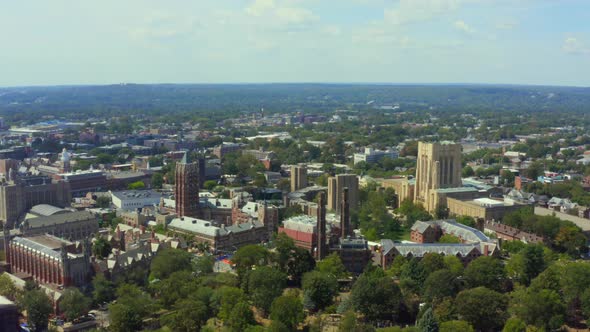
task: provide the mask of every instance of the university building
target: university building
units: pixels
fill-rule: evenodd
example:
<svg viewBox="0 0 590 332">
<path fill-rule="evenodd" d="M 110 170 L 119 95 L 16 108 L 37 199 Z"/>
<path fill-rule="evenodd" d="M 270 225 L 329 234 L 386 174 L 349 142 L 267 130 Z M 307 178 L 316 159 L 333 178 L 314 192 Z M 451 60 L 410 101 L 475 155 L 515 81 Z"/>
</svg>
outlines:
<svg viewBox="0 0 590 332">
<path fill-rule="evenodd" d="M 419 142 L 416 171 L 416 178 L 403 177 L 384 180 L 381 185 L 386 188 L 393 188 L 398 198 L 398 204 L 406 200 L 411 200 L 415 203 L 423 205 L 429 213 L 434 214 L 440 211 L 445 211 L 451 216 L 466 215 L 477 219 L 490 220 L 498 220 L 508 213 L 519 209 L 527 205 L 518 203 L 511 200 L 505 200 L 494 197 L 502 195 L 499 189 L 474 180 L 461 178 L 461 145 L 452 142 L 444 141 L 443 142 L 429 143 Z"/>
<path fill-rule="evenodd" d="M 8 230 L 4 230 L 4 248 L 11 273 L 22 279 L 30 278 L 42 284 L 52 284 L 65 287 L 74 286 L 79 287 L 87 285 L 90 281 L 92 276 L 91 257 L 91 243 L 86 239 L 81 245 L 48 234 L 25 237 L 18 236 L 11 239 Z"/>
</svg>

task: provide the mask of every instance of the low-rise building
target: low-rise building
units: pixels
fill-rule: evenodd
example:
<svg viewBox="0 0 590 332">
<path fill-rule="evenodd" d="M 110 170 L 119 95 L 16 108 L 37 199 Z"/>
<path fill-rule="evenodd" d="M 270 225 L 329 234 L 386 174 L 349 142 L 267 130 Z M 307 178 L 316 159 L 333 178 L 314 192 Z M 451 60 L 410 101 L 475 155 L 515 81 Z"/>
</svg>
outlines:
<svg viewBox="0 0 590 332">
<path fill-rule="evenodd" d="M 119 209 L 128 211 L 133 210 L 138 210 L 143 208 L 147 206 L 157 206 L 160 202 L 162 196 L 160 193 L 150 190 L 131 190 L 127 191 L 118 191 L 110 192 L 112 199 L 112 204 Z"/>
<path fill-rule="evenodd" d="M 464 200 L 447 197 L 446 200 L 446 205 L 450 216 L 467 216 L 488 221 L 491 220 L 500 220 L 507 214 L 518 210 L 524 207 L 528 206 L 528 204 L 522 204 L 510 201 L 505 201 L 500 199 L 482 198 L 478 198 L 470 200 Z"/>
<path fill-rule="evenodd" d="M 421 258 L 428 253 L 435 253 L 445 255 L 452 255 L 457 257 L 465 264 L 482 255 L 489 256 L 497 254 L 499 249 L 497 241 L 488 237 L 480 230 L 458 223 L 454 220 L 440 220 L 424 222 L 418 220 L 411 229 L 411 239 L 416 243 L 395 243 L 391 240 L 385 239 L 381 241 L 381 265 L 384 269 L 388 268 L 397 255 L 401 255 L 407 258 Z M 435 243 L 441 236 L 446 234 L 450 234 L 458 238 L 463 243 Z"/>
<path fill-rule="evenodd" d="M 484 230 L 495 235 L 500 239 L 507 241 L 512 241 L 516 240 L 521 241 L 525 243 L 544 243 L 544 238 L 535 234 L 522 231 L 520 229 L 504 224 L 496 222 L 491 221 L 487 221 L 484 225 Z"/>
<path fill-rule="evenodd" d="M 365 151 L 362 153 L 354 153 L 354 163 L 355 165 L 361 162 L 364 162 L 370 164 L 379 162 L 381 159 L 386 158 L 395 159 L 399 157 L 399 152 L 393 149 L 381 150 L 376 150 L 372 148 L 365 148 Z"/>
</svg>

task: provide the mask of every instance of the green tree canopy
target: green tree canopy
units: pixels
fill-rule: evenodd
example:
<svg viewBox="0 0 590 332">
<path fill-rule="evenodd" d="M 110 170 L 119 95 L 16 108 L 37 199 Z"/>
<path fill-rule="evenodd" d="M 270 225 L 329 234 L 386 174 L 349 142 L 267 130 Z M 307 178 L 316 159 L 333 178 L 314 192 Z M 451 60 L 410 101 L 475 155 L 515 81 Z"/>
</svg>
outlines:
<svg viewBox="0 0 590 332">
<path fill-rule="evenodd" d="M 253 313 L 248 303 L 242 300 L 235 304 L 231 311 L 231 312 L 227 321 L 227 325 L 231 328 L 232 331 L 239 332 L 247 330 L 247 327 L 256 324 Z"/>
<path fill-rule="evenodd" d="M 565 320 L 565 307 L 559 294 L 552 290 L 544 289 L 539 291 L 532 289 L 520 289 L 512 293 L 510 307 L 510 312 L 517 317 L 523 320 L 525 323 L 549 330 L 555 330 L 562 326 Z"/>
<path fill-rule="evenodd" d="M 151 178 L 151 184 L 152 188 L 159 189 L 161 189 L 163 185 L 164 181 L 164 177 L 163 177 L 162 173 L 157 172 L 153 174 Z"/>
<path fill-rule="evenodd" d="M 505 273 L 504 268 L 499 260 L 490 256 L 481 256 L 472 261 L 467 267 L 464 272 L 464 276 L 468 286 L 472 288 L 482 286 L 491 289 L 499 291 L 503 288 L 503 283 L 505 279 Z"/>
<path fill-rule="evenodd" d="M 112 247 L 109 241 L 102 237 L 100 237 L 93 243 L 92 248 L 92 253 L 97 257 L 101 259 L 107 258 L 110 254 L 112 249 Z"/>
<path fill-rule="evenodd" d="M 37 288 L 25 292 L 23 300 L 23 306 L 27 313 L 28 323 L 31 327 L 33 331 L 38 332 L 45 331 L 47 327 L 49 315 L 53 312 L 53 308 L 51 304 L 51 300 L 43 290 Z"/>
<path fill-rule="evenodd" d="M 67 320 L 71 321 L 79 317 L 88 312 L 89 308 L 90 308 L 91 300 L 85 296 L 82 292 L 76 288 L 67 288 L 62 294 L 62 298 L 60 304 L 60 309 L 64 314 Z"/>
<path fill-rule="evenodd" d="M 439 325 L 433 313 L 432 308 L 428 308 L 424 313 L 417 323 L 417 327 L 423 332 L 438 332 L 439 330 Z"/>
<path fill-rule="evenodd" d="M 201 327 L 206 323 L 208 316 L 208 310 L 206 305 L 200 301 L 190 298 L 181 300 L 174 306 L 174 311 L 166 315 L 162 316 L 161 321 L 162 324 L 172 329 L 172 331 L 187 332 L 196 332 L 201 331 Z"/>
<path fill-rule="evenodd" d="M 306 309 L 317 310 L 323 309 L 329 305 L 332 304 L 333 298 L 338 292 L 338 283 L 336 277 L 331 274 L 324 273 L 317 271 L 313 271 L 305 274 L 303 277 L 302 287 L 306 305 Z"/>
<path fill-rule="evenodd" d="M 232 262 L 236 265 L 236 269 L 238 273 L 238 275 L 242 276 L 250 269 L 255 266 L 263 266 L 268 264 L 271 255 L 267 248 L 257 245 L 246 245 L 238 249 L 232 258 Z"/>
<path fill-rule="evenodd" d="M 95 304 L 101 304 L 106 303 L 112 301 L 115 297 L 115 287 L 113 283 L 105 278 L 103 274 L 97 274 L 92 281 L 92 293 L 93 299 Z"/>
<path fill-rule="evenodd" d="M 317 262 L 315 269 L 323 273 L 327 274 L 332 275 L 337 278 L 342 278 L 348 275 L 347 271 L 341 260 L 340 256 L 335 253 L 332 253 L 320 261 Z"/>
<path fill-rule="evenodd" d="M 285 295 L 277 298 L 273 301 L 270 310 L 270 319 L 274 321 L 278 321 L 284 324 L 289 331 L 297 330 L 297 325 L 304 321 L 305 315 L 303 311 L 303 306 L 300 299 L 296 296 L 290 295 Z"/>
<path fill-rule="evenodd" d="M 484 287 L 478 287 L 460 292 L 457 296 L 455 302 L 456 309 L 461 319 L 470 323 L 475 329 L 485 331 L 499 331 L 503 326 L 507 318 L 508 298 L 504 295 Z"/>
<path fill-rule="evenodd" d="M 369 269 L 362 274 L 353 285 L 350 296 L 351 303 L 354 309 L 364 314 L 366 318 L 372 321 L 381 319 L 388 320 L 397 320 L 402 300 L 402 295 L 398 286 L 389 278 L 385 274 L 381 269 Z"/>
<path fill-rule="evenodd" d="M 16 301 L 22 294 L 22 293 L 16 286 L 12 280 L 8 275 L 7 273 L 3 273 L 1 274 L 0 275 L 0 296 L 3 296 L 7 298 L 12 301 Z"/>
<path fill-rule="evenodd" d="M 150 271 L 151 269 L 150 279 L 165 279 L 173 273 L 179 271 L 193 271 L 192 257 L 191 254 L 185 251 L 176 249 L 166 249 L 159 253 L 152 261 Z"/>
<path fill-rule="evenodd" d="M 428 301 L 432 301 L 437 302 L 442 300 L 446 297 L 454 297 L 459 290 L 460 286 L 456 275 L 450 271 L 446 269 L 442 269 L 434 272 L 429 275 L 424 284 L 424 298 Z"/>
<path fill-rule="evenodd" d="M 447 321 L 440 324 L 439 332 L 474 332 L 474 329 L 468 322 L 459 320 L 454 320 L 450 321 Z"/>
<path fill-rule="evenodd" d="M 249 272 L 245 287 L 254 305 L 263 311 L 268 313 L 274 299 L 281 295 L 286 285 L 287 277 L 284 273 L 276 269 L 267 266 L 263 266 Z"/>
</svg>

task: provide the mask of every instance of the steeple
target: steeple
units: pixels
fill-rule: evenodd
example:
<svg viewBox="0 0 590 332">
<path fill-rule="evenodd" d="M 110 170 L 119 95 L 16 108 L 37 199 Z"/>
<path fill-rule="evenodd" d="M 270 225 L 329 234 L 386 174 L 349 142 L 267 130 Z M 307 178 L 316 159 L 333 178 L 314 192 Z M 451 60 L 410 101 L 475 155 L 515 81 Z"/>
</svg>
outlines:
<svg viewBox="0 0 590 332">
<path fill-rule="evenodd" d="M 187 150 L 184 154 L 184 155 L 181 161 L 181 164 L 189 164 L 190 162 L 189 153 Z"/>
</svg>

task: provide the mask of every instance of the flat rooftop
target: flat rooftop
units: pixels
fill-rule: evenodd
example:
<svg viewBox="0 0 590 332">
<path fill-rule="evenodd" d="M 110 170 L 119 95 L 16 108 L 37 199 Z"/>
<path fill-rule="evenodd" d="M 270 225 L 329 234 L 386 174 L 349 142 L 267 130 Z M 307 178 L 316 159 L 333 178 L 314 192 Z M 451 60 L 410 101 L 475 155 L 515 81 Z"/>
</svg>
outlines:
<svg viewBox="0 0 590 332">
<path fill-rule="evenodd" d="M 61 249 L 61 244 L 62 242 L 66 242 L 67 243 L 68 242 L 64 240 L 60 240 L 59 238 L 47 235 L 39 235 L 35 236 L 27 237 L 28 240 L 32 241 L 44 246 L 53 250 Z"/>
</svg>

